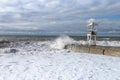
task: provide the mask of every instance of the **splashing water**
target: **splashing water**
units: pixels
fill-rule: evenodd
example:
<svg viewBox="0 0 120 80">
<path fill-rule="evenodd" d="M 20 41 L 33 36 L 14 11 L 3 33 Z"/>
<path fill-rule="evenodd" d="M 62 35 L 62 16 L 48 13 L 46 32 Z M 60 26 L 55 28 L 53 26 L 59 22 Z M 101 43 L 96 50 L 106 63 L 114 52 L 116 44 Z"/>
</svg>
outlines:
<svg viewBox="0 0 120 80">
<path fill-rule="evenodd" d="M 120 47 L 120 41 L 97 41 L 97 44 L 103 46 L 113 46 Z"/>
<path fill-rule="evenodd" d="M 76 41 L 68 36 L 60 36 L 62 37 L 58 37 L 55 41 L 54 40 L 50 46 L 51 48 L 58 49 L 63 49 L 65 45 L 70 44 L 74 44 L 87 45 L 87 41 L 83 40 Z M 120 41 L 97 41 L 97 45 L 104 46 L 113 46 L 120 47 Z"/>
<path fill-rule="evenodd" d="M 97 41 L 97 43 L 96 41 L 97 45 L 102 46 L 109 46 L 120 47 L 120 41 Z M 87 43 L 86 41 L 82 40 L 81 41 L 80 39 L 79 44 L 84 45 L 88 44 Z"/>
<path fill-rule="evenodd" d="M 71 38 L 67 36 L 62 36 L 58 38 L 50 45 L 52 49 L 53 48 L 58 49 L 63 49 L 65 45 L 77 42 Z"/>
</svg>

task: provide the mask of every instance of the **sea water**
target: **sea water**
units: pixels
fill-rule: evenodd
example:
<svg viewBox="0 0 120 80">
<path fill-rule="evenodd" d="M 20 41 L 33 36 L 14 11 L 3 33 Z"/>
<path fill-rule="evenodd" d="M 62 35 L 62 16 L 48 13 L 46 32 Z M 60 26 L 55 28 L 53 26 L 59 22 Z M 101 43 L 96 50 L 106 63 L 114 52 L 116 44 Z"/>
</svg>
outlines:
<svg viewBox="0 0 120 80">
<path fill-rule="evenodd" d="M 1 38 L 1 40 L 8 40 L 10 41 L 10 45 L 3 48 L 0 48 L 0 80 L 120 80 L 120 58 L 118 57 L 112 57 L 108 56 L 96 55 L 84 53 L 78 53 L 63 49 L 65 45 L 74 43 L 77 44 L 87 44 L 85 39 L 83 38 L 71 38 L 67 36 L 63 36 L 61 37 L 44 37 L 40 38 L 36 37 L 23 37 Z M 104 38 L 97 41 L 97 45 L 108 46 L 115 46 L 120 47 L 120 41 L 118 40 L 104 39 Z"/>
</svg>

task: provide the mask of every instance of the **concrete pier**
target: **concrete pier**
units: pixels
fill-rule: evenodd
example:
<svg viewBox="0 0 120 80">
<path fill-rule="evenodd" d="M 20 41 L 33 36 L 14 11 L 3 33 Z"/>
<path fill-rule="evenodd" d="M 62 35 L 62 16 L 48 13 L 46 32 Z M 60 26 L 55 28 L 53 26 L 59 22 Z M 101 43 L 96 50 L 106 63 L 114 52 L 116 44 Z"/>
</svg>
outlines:
<svg viewBox="0 0 120 80">
<path fill-rule="evenodd" d="M 98 54 L 102 55 L 106 55 L 113 56 L 120 57 L 120 47 L 116 47 L 104 46 L 93 46 L 83 45 L 73 44 L 69 44 L 65 46 L 65 49 L 71 50 L 76 52 L 85 53 Z"/>
</svg>

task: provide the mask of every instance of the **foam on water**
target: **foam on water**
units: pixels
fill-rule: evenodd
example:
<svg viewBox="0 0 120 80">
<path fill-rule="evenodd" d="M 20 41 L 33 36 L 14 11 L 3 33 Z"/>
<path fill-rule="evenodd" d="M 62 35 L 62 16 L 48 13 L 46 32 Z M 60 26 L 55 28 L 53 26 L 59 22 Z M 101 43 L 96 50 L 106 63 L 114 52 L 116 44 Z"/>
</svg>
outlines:
<svg viewBox="0 0 120 80">
<path fill-rule="evenodd" d="M 120 80 L 120 58 L 109 57 L 89 54 L 82 54 L 80 53 L 78 54 L 74 52 L 69 52 L 68 54 L 68 51 L 63 49 L 66 44 L 78 43 L 81 44 L 86 44 L 86 41 L 80 40 L 81 41 L 76 41 L 67 36 L 62 36 L 53 41 L 27 41 L 19 42 L 14 43 L 14 45 L 7 48 L 0 48 L 0 80 Z M 118 41 L 108 41 L 107 43 L 103 41 L 98 41 L 97 43 L 101 45 L 115 45 L 119 46 L 120 44 L 120 42 Z M 25 43 L 28 42 L 27 44 Z M 16 51 L 18 52 L 13 52 Z"/>
<path fill-rule="evenodd" d="M 97 45 L 106 46 L 111 46 L 120 47 L 120 41 L 97 41 Z"/>
<path fill-rule="evenodd" d="M 102 46 L 111 46 L 116 47 L 120 47 L 120 41 L 97 41 L 96 44 Z M 79 44 L 86 45 L 88 43 L 86 41 L 82 40 L 81 41 L 80 39 Z"/>
<path fill-rule="evenodd" d="M 71 38 L 67 36 L 62 36 L 58 38 L 50 45 L 52 49 L 53 48 L 58 49 L 63 49 L 65 45 L 75 43 L 76 41 Z"/>
<path fill-rule="evenodd" d="M 53 42 L 51 45 L 51 48 L 62 49 L 63 49 L 65 45 L 69 44 L 73 44 L 74 42 L 74 44 L 87 45 L 87 41 L 83 40 L 76 41 L 68 36 L 62 36 L 58 38 L 54 41 Z M 97 43 L 96 41 L 97 45 L 103 46 L 107 46 L 120 47 L 120 41 L 114 41 L 105 40 L 101 41 L 97 41 Z"/>
<path fill-rule="evenodd" d="M 22 52 L 28 52 L 28 53 L 32 51 L 37 51 L 45 53 L 48 52 L 60 52 L 58 51 L 63 50 L 64 46 L 68 44 L 76 44 L 85 45 L 88 43 L 84 40 L 82 40 L 76 41 L 68 36 L 61 36 L 56 39 L 52 41 L 23 41 L 19 42 L 19 41 L 15 43 L 11 43 L 11 46 L 10 46 L 6 48 L 0 48 L 0 53 L 8 53 L 6 54 L 11 53 L 15 51 L 18 51 L 18 53 L 20 52 L 24 53 Z M 120 47 L 120 41 L 109 41 L 105 40 L 107 41 L 103 40 L 105 41 L 97 41 L 97 45 L 104 46 L 109 46 Z"/>
</svg>

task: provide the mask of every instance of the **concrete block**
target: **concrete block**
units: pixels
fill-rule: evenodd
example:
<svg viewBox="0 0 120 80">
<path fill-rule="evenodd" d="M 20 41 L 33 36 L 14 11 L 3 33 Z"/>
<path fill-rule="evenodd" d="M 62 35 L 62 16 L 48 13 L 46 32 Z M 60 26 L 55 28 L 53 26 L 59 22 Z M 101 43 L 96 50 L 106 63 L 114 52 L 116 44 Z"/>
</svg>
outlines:
<svg viewBox="0 0 120 80">
<path fill-rule="evenodd" d="M 104 55 L 104 49 L 101 47 L 91 46 L 90 49 L 90 53 L 97 54 Z"/>
<path fill-rule="evenodd" d="M 90 46 L 84 45 L 70 44 L 72 45 L 67 45 L 66 44 L 65 49 L 69 49 L 70 50 L 82 53 L 88 53 L 97 54 L 104 55 L 115 56 L 120 57 L 120 47 L 116 47 L 102 46 Z"/>
<path fill-rule="evenodd" d="M 112 48 L 106 48 L 105 53 L 105 55 L 116 56 L 116 57 L 120 57 L 120 48 L 116 48 L 112 47 L 114 48 L 110 47 Z"/>
</svg>

